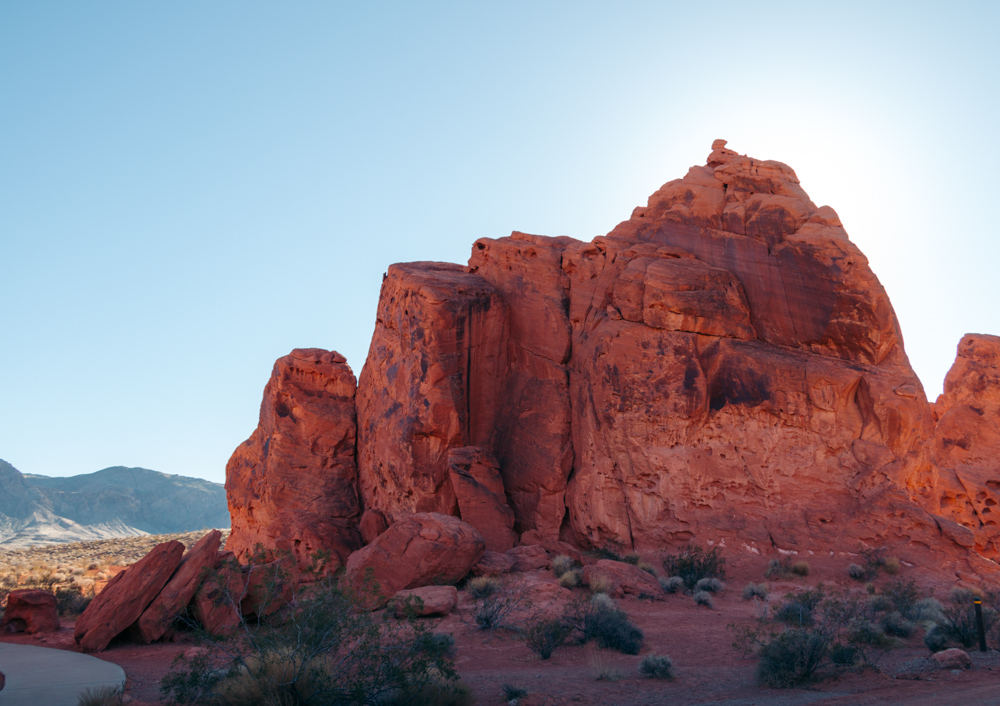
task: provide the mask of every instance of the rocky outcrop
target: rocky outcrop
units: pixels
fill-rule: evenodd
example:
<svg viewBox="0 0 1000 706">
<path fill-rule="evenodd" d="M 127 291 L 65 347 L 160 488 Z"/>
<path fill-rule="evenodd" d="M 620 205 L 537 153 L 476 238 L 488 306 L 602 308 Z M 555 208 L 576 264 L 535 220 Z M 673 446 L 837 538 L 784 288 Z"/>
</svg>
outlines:
<svg viewBox="0 0 1000 706">
<path fill-rule="evenodd" d="M 484 540 L 474 528 L 455 517 L 436 513 L 416 513 L 407 516 L 392 525 L 372 543 L 351 555 L 346 566 L 346 580 L 365 605 L 371 608 L 379 607 L 400 591 L 430 585 L 447 585 L 459 582 L 480 559 L 484 551 Z"/>
<path fill-rule="evenodd" d="M 504 552 L 514 547 L 518 536 L 513 532 L 514 514 L 507 504 L 498 462 L 490 453 L 478 447 L 464 447 L 450 450 L 447 459 L 450 480 L 457 499 L 459 514 L 462 520 L 474 527 L 484 538 L 487 551 Z"/>
<path fill-rule="evenodd" d="M 60 625 L 56 601 L 54 595 L 48 591 L 33 589 L 12 590 L 7 596 L 6 605 L 3 617 L 0 621 L 0 631 L 35 633 L 40 632 L 51 632 L 59 630 Z"/>
<path fill-rule="evenodd" d="M 594 586 L 598 579 L 606 583 L 609 595 L 620 597 L 627 594 L 654 599 L 663 596 L 663 591 L 655 577 L 636 566 L 623 562 L 602 559 L 591 565 L 584 567 L 582 579 L 587 586 Z"/>
<path fill-rule="evenodd" d="M 209 572 L 215 569 L 221 537 L 219 530 L 212 530 L 198 541 L 194 546 L 185 553 L 178 568 L 163 588 L 142 614 L 136 624 L 137 632 L 140 640 L 147 644 L 161 638 L 170 628 L 176 617 L 184 611 Z"/>
<path fill-rule="evenodd" d="M 246 594 L 247 577 L 231 552 L 223 552 L 216 556 L 216 571 L 205 579 L 197 590 L 191 603 L 192 615 L 210 635 L 227 636 L 240 625 L 241 615 L 240 606 Z"/>
<path fill-rule="evenodd" d="M 414 515 L 459 516 L 476 527 L 490 550 L 505 550 L 513 568 L 539 564 L 568 546 L 648 550 L 710 540 L 757 551 L 821 549 L 892 543 L 900 557 L 956 572 L 986 570 L 975 552 L 996 555 L 991 512 L 997 416 L 993 396 L 995 356 L 992 336 L 965 340 L 945 395 L 932 410 L 904 352 L 899 326 L 885 291 L 831 208 L 812 203 L 789 166 L 737 154 L 716 140 L 706 164 L 665 185 L 608 234 L 587 242 L 525 234 L 476 240 L 467 266 L 422 262 L 392 265 L 383 280 L 373 341 L 357 388 L 357 481 L 367 553 L 352 554 L 349 575 L 403 555 Z M 351 477 L 309 499 L 288 495 L 264 502 L 265 488 L 288 469 L 261 465 L 276 443 L 299 464 L 328 453 L 310 441 L 316 435 L 268 428 L 281 360 L 262 405 L 262 428 L 233 456 L 228 482 L 238 546 L 248 547 L 251 537 L 283 536 L 267 546 L 291 546 L 311 528 L 271 518 L 327 501 L 342 509 L 318 514 L 336 518 L 342 532 L 356 531 L 358 509 Z M 309 424 L 310 429 L 334 428 L 349 415 L 347 394 L 341 408 Z M 476 573 L 504 571 L 500 553 L 487 555 Z M 379 569 L 392 592 L 406 587 L 386 569 Z M 237 527 L 286 527 L 281 532 Z"/>
<path fill-rule="evenodd" d="M 935 403 L 935 413 L 938 418 L 933 439 L 933 459 L 939 472 L 937 491 L 941 514 L 972 530 L 977 550 L 992 556 L 1000 555 L 1000 428 L 1000 337 L 969 333 L 960 341 L 956 360 L 946 378 L 943 393 Z"/>
<path fill-rule="evenodd" d="M 115 576 L 91 602 L 77 621 L 75 629 L 75 640 L 84 651 L 92 652 L 104 650 L 112 640 L 136 622 L 167 582 L 180 563 L 185 546 L 175 540 L 158 545 L 139 561 Z"/>
<path fill-rule="evenodd" d="M 357 495 L 355 396 L 355 377 L 342 355 L 317 349 L 298 349 L 276 362 L 264 392 L 258 428 L 235 452 L 227 465 L 226 489 L 232 517 L 232 532 L 225 546 L 247 561 L 257 548 L 293 552 L 303 570 L 311 566 L 317 551 L 328 555 L 327 569 L 336 570 L 361 543 L 356 523 L 360 512 Z"/>
<path fill-rule="evenodd" d="M 418 588 L 400 591 L 393 597 L 396 615 L 401 618 L 411 614 L 416 617 L 439 616 L 447 615 L 452 612 L 458 601 L 458 592 L 455 586 L 425 586 Z"/>
</svg>

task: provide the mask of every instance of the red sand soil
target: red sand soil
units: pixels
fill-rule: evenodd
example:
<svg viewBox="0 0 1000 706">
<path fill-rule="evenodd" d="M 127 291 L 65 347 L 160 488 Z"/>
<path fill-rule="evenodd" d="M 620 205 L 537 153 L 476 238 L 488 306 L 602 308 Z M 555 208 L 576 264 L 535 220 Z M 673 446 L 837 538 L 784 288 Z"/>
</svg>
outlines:
<svg viewBox="0 0 1000 706">
<path fill-rule="evenodd" d="M 935 670 L 929 665 L 921 631 L 881 659 L 878 672 L 869 669 L 860 674 L 849 673 L 803 688 L 785 690 L 763 689 L 754 684 L 755 660 L 741 657 L 731 646 L 734 637 L 726 625 L 754 620 L 754 604 L 741 599 L 742 587 L 748 582 L 762 583 L 766 558 L 750 556 L 728 559 L 728 589 L 715 599 L 714 609 L 695 605 L 690 596 L 670 595 L 660 602 L 627 597 L 618 602 L 645 633 L 645 644 L 639 657 L 601 651 L 624 675 L 618 682 L 598 681 L 593 663 L 595 651 L 591 645 L 566 644 L 544 661 L 532 653 L 521 639 L 509 634 L 488 635 L 475 629 L 468 615 L 469 599 L 463 593 L 460 610 L 440 622 L 435 630 L 454 634 L 457 649 L 456 666 L 464 682 L 475 692 L 479 704 L 503 704 L 502 685 L 509 684 L 529 691 L 519 706 L 570 704 L 630 705 L 653 704 L 724 704 L 728 706 L 822 704 L 1000 704 L 1000 653 L 971 651 L 973 669 L 966 671 Z M 176 656 L 194 645 L 190 642 L 143 645 L 116 643 L 96 656 L 121 666 L 127 674 L 127 693 L 136 705 L 159 703 L 159 682 Z M 845 577 L 850 557 L 807 557 L 811 567 L 810 577 L 770 583 L 772 599 L 821 581 L 829 587 L 859 586 Z M 72 623 L 66 623 L 59 633 L 44 635 L 3 634 L 0 641 L 76 650 Z M 676 664 L 677 678 L 671 682 L 643 678 L 637 670 L 643 654 L 668 654 Z M 953 584 L 939 578 L 913 576 L 921 587 L 921 596 L 934 595 L 943 601 Z M 551 571 L 531 572 L 530 579 L 554 579 Z"/>
</svg>

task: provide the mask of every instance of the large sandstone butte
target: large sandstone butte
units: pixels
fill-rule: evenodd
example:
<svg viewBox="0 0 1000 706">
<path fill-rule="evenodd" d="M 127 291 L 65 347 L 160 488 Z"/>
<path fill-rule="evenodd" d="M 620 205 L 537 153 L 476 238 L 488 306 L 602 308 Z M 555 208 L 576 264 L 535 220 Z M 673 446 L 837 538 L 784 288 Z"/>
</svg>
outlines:
<svg viewBox="0 0 1000 706">
<path fill-rule="evenodd" d="M 331 401 L 291 420 L 309 419 L 301 431 L 276 410 L 309 409 L 328 394 L 320 375 L 307 386 L 282 384 L 290 358 L 278 360 L 262 406 L 260 428 L 232 457 L 227 484 L 234 527 L 229 546 L 242 554 L 256 541 L 292 547 L 300 541 L 327 547 L 343 560 L 360 509 L 391 524 L 417 512 L 463 516 L 463 503 L 473 525 L 505 513 L 486 501 L 501 494 L 455 487 L 455 453 L 472 446 L 498 462 L 502 491 L 522 544 L 565 542 L 581 547 L 662 548 L 695 539 L 755 550 L 854 549 L 860 544 L 892 544 L 903 558 L 941 569 L 991 571 L 997 551 L 992 513 L 1000 495 L 997 339 L 982 336 L 965 339 L 943 398 L 932 408 L 905 355 L 899 326 L 886 293 L 830 206 L 816 207 L 788 165 L 740 156 L 719 139 L 705 164 L 664 185 L 609 234 L 588 242 L 524 234 L 476 241 L 468 266 L 423 262 L 392 265 L 384 278 L 373 341 L 356 390 L 340 355 L 326 353 L 346 371 Z M 314 443 L 323 434 L 352 443 Z M 333 534 L 318 529 L 334 520 L 339 530 Z M 352 462 L 356 410 L 356 477 Z M 344 463 L 329 464 L 331 448 Z"/>
</svg>

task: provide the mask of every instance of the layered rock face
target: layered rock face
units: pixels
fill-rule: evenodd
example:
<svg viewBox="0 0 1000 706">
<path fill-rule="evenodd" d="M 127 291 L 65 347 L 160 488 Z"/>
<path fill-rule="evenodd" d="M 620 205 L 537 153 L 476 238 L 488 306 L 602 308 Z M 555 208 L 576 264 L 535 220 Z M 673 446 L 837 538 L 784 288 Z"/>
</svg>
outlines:
<svg viewBox="0 0 1000 706">
<path fill-rule="evenodd" d="M 974 530 L 978 550 L 990 556 L 1000 555 L 1000 526 L 1000 385 L 1000 337 L 969 333 L 959 343 L 957 358 L 946 378 L 943 393 L 936 402 L 935 409 L 938 420 L 933 441 L 933 457 L 939 472 L 938 485 L 941 514 Z"/>
<path fill-rule="evenodd" d="M 854 548 L 859 543 L 901 543 L 939 554 L 986 546 L 990 532 L 971 526 L 988 518 L 995 497 L 962 485 L 962 478 L 978 478 L 996 437 L 997 413 L 977 402 L 994 384 L 986 371 L 972 389 L 967 371 L 956 375 L 935 415 L 907 359 L 895 315 L 884 290 L 830 208 L 813 204 L 788 166 L 741 156 L 717 140 L 706 163 L 664 186 L 613 231 L 588 243 L 514 232 L 510 237 L 476 241 L 467 267 L 437 263 L 392 265 L 383 282 L 375 333 L 357 389 L 357 485 L 367 542 L 414 512 L 459 516 L 480 531 L 492 558 L 520 536 L 520 544 L 662 548 L 695 539 L 787 549 Z M 258 432 L 233 456 L 228 483 L 236 538 L 251 521 L 289 542 L 303 531 L 278 509 L 310 506 L 293 498 L 249 502 L 265 491 L 242 492 L 243 483 L 268 488 L 290 473 L 275 463 L 265 467 L 268 391 Z M 357 513 L 354 487 L 345 473 L 341 483 L 318 495 L 344 510 L 326 513 L 353 529 Z M 283 432 L 284 454 L 303 466 L 316 454 L 307 434 Z M 982 409 L 983 431 L 965 447 L 946 429 Z M 968 346 L 967 366 L 992 369 L 995 342 L 982 336 Z M 336 413 L 309 426 L 350 425 L 346 394 Z"/>
<path fill-rule="evenodd" d="M 360 512 L 357 493 L 355 398 L 356 383 L 353 373 L 341 354 L 315 349 L 298 349 L 277 361 L 263 395 L 259 425 L 248 440 L 237 449 L 227 465 L 226 490 L 232 517 L 232 531 L 226 547 L 245 560 L 258 547 L 293 552 L 303 570 L 312 564 L 315 552 L 328 552 L 328 568 L 335 569 L 344 563 L 350 553 L 361 546 L 357 523 Z"/>
</svg>

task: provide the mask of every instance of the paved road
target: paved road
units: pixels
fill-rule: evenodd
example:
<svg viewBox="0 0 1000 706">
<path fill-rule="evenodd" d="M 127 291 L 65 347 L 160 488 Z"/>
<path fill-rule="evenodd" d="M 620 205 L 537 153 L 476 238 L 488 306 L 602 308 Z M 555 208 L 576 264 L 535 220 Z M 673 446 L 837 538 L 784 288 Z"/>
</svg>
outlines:
<svg viewBox="0 0 1000 706">
<path fill-rule="evenodd" d="M 99 688 L 106 685 L 117 686 L 124 684 L 126 676 L 121 667 L 91 656 L 69 651 L 34 646 L 0 643 L 0 670 L 6 675 L 6 685 L 0 692 L 0 706 L 77 706 L 79 694 L 87 688 Z"/>
</svg>

